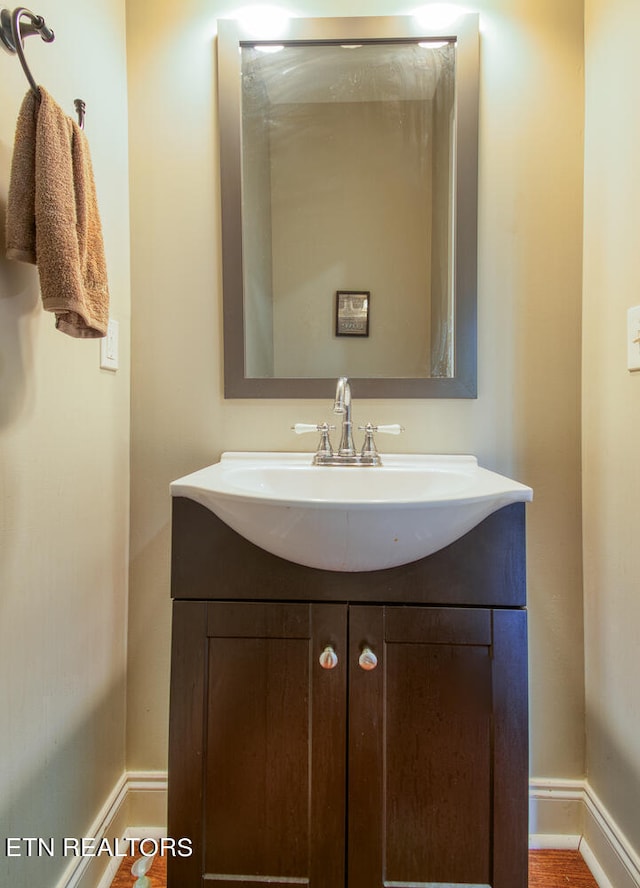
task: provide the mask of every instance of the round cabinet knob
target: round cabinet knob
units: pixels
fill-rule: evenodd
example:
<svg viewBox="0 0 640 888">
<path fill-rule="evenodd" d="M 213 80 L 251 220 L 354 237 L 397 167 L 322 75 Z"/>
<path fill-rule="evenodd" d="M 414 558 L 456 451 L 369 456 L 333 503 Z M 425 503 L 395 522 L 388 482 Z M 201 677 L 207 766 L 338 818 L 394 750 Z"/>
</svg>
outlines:
<svg viewBox="0 0 640 888">
<path fill-rule="evenodd" d="M 376 655 L 369 647 L 364 647 L 361 652 L 358 663 L 362 669 L 368 671 L 375 669 L 378 662 Z"/>
<path fill-rule="evenodd" d="M 322 668 L 329 670 L 334 669 L 338 663 L 338 657 L 334 649 L 331 645 L 327 645 L 320 655 L 319 662 Z"/>
</svg>

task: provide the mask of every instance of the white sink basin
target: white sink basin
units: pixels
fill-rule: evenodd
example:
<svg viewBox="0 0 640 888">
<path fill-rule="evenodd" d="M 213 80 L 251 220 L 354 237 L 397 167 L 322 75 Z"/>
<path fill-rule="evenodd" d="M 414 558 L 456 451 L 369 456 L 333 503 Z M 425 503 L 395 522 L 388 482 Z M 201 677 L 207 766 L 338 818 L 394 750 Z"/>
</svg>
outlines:
<svg viewBox="0 0 640 888">
<path fill-rule="evenodd" d="M 532 488 L 480 467 L 475 457 L 439 455 L 384 455 L 382 467 L 324 467 L 311 465 L 311 453 L 267 453 L 223 453 L 220 462 L 172 482 L 171 495 L 187 497 L 203 505 L 246 539 L 277 556 L 309 567 L 346 572 L 377 570 L 397 566 L 425 557 L 460 538 L 491 513 L 510 503 L 532 500 Z"/>
</svg>

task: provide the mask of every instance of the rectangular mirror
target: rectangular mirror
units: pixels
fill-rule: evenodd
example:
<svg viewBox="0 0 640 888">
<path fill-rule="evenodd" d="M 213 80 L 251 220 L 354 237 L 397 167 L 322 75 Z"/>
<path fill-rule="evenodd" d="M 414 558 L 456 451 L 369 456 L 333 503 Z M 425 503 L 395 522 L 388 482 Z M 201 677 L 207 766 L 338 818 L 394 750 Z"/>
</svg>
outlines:
<svg viewBox="0 0 640 888">
<path fill-rule="evenodd" d="M 282 34 L 265 40 L 237 20 L 218 21 L 225 374 L 225 397 L 330 397 L 336 376 L 350 376 L 358 397 L 419 397 L 472 398 L 476 396 L 476 312 L 478 16 L 461 16 L 447 29 L 422 28 L 413 17 L 288 19 Z"/>
</svg>

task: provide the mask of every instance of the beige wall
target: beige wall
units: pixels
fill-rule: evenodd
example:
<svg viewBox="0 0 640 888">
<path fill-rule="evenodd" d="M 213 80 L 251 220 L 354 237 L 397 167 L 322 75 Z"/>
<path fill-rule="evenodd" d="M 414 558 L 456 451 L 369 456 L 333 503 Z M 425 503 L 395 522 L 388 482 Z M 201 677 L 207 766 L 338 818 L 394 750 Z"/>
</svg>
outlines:
<svg viewBox="0 0 640 888">
<path fill-rule="evenodd" d="M 637 49 L 640 32 L 640 7 L 632 0 L 586 0 L 586 119 L 584 263 L 583 438 L 587 742 L 587 771 L 590 782 L 634 848 L 640 849 L 640 820 L 638 816 L 640 792 L 640 710 L 637 683 L 640 642 L 640 586 L 638 569 L 640 480 L 640 373 L 626 370 L 626 314 L 629 307 L 640 304 L 638 237 L 640 226 L 640 131 L 635 86 L 640 76 L 640 60 Z"/>
<path fill-rule="evenodd" d="M 54 330 L 54 315 L 42 311 L 35 268 L 0 258 L 0 836 L 84 836 L 124 769 L 125 665 L 129 487 L 129 258 L 127 124 L 124 3 L 120 0 L 93 0 L 90 17 L 82 0 L 43 0 L 36 10 L 55 31 L 56 41 L 47 46 L 37 37 L 29 37 L 24 49 L 35 76 L 72 115 L 76 95 L 87 101 L 87 125 L 103 225 L 114 316 L 120 322 L 121 368 L 115 375 L 99 369 L 99 342 L 76 340 Z M 0 227 L 3 243 L 7 191 L 16 117 L 28 84 L 16 57 L 0 51 Z M 0 863 L 0 884 L 20 888 L 54 885 L 67 862 L 62 858 L 4 858 L 4 837 Z"/>
<path fill-rule="evenodd" d="M 480 0 L 481 58 L 479 257 L 479 397 L 477 401 L 359 401 L 355 390 L 354 420 L 400 421 L 407 429 L 397 446 L 406 451 L 475 452 L 486 466 L 510 474 L 535 487 L 535 501 L 528 510 L 531 692 L 532 774 L 549 777 L 582 777 L 584 768 L 583 647 L 580 527 L 580 333 L 582 216 L 583 20 L 581 0 Z M 216 460 L 222 450 L 310 448 L 288 430 L 293 422 L 330 419 L 330 390 L 325 401 L 224 401 L 222 390 L 221 273 L 214 31 L 216 17 L 231 16 L 239 1 L 184 0 L 178 16 L 169 0 L 129 0 L 127 17 L 129 57 L 133 299 L 132 522 L 128 745 L 130 767 L 166 767 L 170 620 L 169 587 L 169 480 Z M 365 15 L 406 11 L 401 4 L 328 0 L 295 4 L 297 15 Z"/>
</svg>

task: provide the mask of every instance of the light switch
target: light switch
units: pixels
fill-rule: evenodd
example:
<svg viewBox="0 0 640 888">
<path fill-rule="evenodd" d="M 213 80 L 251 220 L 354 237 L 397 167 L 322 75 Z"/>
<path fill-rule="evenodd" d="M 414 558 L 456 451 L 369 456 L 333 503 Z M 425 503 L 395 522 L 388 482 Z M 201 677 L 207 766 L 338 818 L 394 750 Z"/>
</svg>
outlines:
<svg viewBox="0 0 640 888">
<path fill-rule="evenodd" d="M 107 335 L 101 339 L 100 346 L 100 368 L 116 371 L 119 365 L 118 361 L 119 341 L 119 322 L 111 319 L 108 321 Z"/>
<path fill-rule="evenodd" d="M 636 306 L 628 309 L 627 316 L 627 365 L 629 371 L 633 371 L 640 370 L 640 306 Z"/>
</svg>

